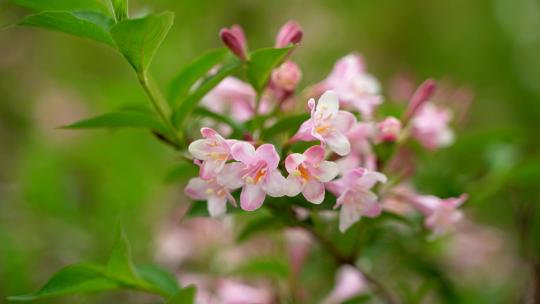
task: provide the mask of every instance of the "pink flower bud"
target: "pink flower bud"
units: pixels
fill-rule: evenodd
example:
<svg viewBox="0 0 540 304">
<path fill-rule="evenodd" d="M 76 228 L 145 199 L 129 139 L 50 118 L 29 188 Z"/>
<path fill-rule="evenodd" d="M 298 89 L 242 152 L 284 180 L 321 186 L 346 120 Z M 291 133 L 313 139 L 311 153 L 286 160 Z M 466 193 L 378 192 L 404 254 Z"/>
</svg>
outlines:
<svg viewBox="0 0 540 304">
<path fill-rule="evenodd" d="M 415 92 L 411 98 L 409 104 L 404 116 L 403 121 L 406 122 L 413 116 L 422 105 L 432 97 L 435 91 L 436 87 L 436 83 L 433 79 L 428 79 L 421 84 Z"/>
<path fill-rule="evenodd" d="M 387 117 L 381 122 L 377 124 L 378 134 L 378 140 L 385 142 L 393 142 L 397 140 L 401 129 L 401 122 L 397 118 L 393 117 Z"/>
<path fill-rule="evenodd" d="M 226 46 L 238 57 L 242 60 L 247 60 L 247 42 L 242 28 L 238 25 L 233 25 L 230 29 L 226 28 L 221 29 L 220 33 L 220 37 Z"/>
<path fill-rule="evenodd" d="M 299 24 L 295 21 L 289 21 L 283 25 L 280 30 L 276 38 L 275 46 L 278 48 L 286 47 L 290 44 L 299 44 L 303 36 L 303 32 Z"/>
<path fill-rule="evenodd" d="M 291 61 L 287 61 L 283 63 L 283 64 L 273 71 L 272 76 L 272 81 L 274 85 L 286 91 L 294 91 L 300 80 L 302 76 L 301 71 L 297 64 Z"/>
</svg>

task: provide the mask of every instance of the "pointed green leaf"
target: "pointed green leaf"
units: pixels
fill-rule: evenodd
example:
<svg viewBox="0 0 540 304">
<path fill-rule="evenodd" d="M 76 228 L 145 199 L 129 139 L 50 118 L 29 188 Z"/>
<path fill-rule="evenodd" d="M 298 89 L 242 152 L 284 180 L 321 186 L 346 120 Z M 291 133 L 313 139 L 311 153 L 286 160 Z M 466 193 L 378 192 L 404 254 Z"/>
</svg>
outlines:
<svg viewBox="0 0 540 304">
<path fill-rule="evenodd" d="M 173 105 L 178 98 L 185 97 L 188 93 L 191 87 L 201 78 L 205 77 L 211 69 L 222 61 L 229 52 L 225 49 L 218 49 L 216 50 L 212 50 L 205 53 L 183 68 L 173 79 L 168 87 L 167 96 L 168 99 Z"/>
<path fill-rule="evenodd" d="M 174 275 L 156 266 L 152 265 L 145 265 L 143 266 L 137 266 L 136 268 L 137 272 L 143 280 L 153 286 L 154 288 L 159 290 L 162 294 L 166 295 L 171 296 L 177 293 L 180 289 L 178 282 Z"/>
<path fill-rule="evenodd" d="M 196 115 L 213 119 L 214 121 L 227 124 L 229 126 L 233 129 L 233 134 L 229 137 L 240 137 L 247 132 L 246 128 L 240 123 L 239 123 L 227 115 L 223 115 L 213 112 L 206 108 L 202 107 L 196 107 L 193 113 Z"/>
<path fill-rule="evenodd" d="M 117 112 L 109 113 L 76 122 L 72 124 L 62 127 L 66 129 L 75 129 L 98 128 L 117 128 L 124 127 L 147 128 L 163 131 L 164 128 L 160 122 L 152 113 L 143 111 L 133 110 L 124 110 Z"/>
<path fill-rule="evenodd" d="M 267 129 L 262 132 L 261 136 L 265 139 L 269 139 L 276 135 L 281 133 L 285 133 L 291 135 L 297 131 L 303 122 L 309 119 L 309 114 L 303 113 L 301 114 L 293 115 L 280 118 L 277 122 Z"/>
<path fill-rule="evenodd" d="M 73 11 L 90 10 L 104 12 L 108 12 L 107 7 L 102 0 L 11 0 L 11 2 L 35 11 L 58 10 Z"/>
<path fill-rule="evenodd" d="M 89 293 L 110 290 L 120 288 L 120 284 L 116 280 L 109 279 L 104 276 L 104 267 L 88 263 L 81 263 L 68 266 L 58 271 L 41 289 L 34 293 L 27 295 L 10 297 L 9 299 L 13 301 L 27 301 L 49 297 L 69 295 L 81 293 Z"/>
<path fill-rule="evenodd" d="M 282 63 L 282 62 L 293 47 L 279 48 L 267 48 L 256 50 L 251 54 L 247 70 L 247 77 L 250 83 L 256 91 L 260 93 L 267 85 L 272 70 Z"/>
<path fill-rule="evenodd" d="M 115 16 L 117 22 L 120 22 L 128 18 L 128 0 L 112 0 L 112 3 Z"/>
<path fill-rule="evenodd" d="M 174 113 L 172 120 L 176 126 L 182 126 L 184 122 L 185 118 L 189 116 L 197 106 L 200 100 L 211 90 L 217 85 L 226 77 L 234 73 L 240 65 L 241 61 L 235 60 L 230 63 L 223 66 L 219 71 L 212 75 L 204 79 L 199 86 L 184 99 L 182 101 L 177 109 Z"/>
<path fill-rule="evenodd" d="M 111 28 L 111 34 L 115 43 L 120 51 L 128 61 L 139 74 L 145 73 L 152 60 L 158 48 L 166 36 L 173 23 L 174 18 L 174 14 L 170 12 L 166 12 L 156 15 L 149 15 L 143 18 L 124 20 L 118 23 Z"/>
<path fill-rule="evenodd" d="M 196 289 L 194 286 L 188 286 L 180 291 L 166 302 L 165 304 L 191 304 L 195 303 L 195 299 Z"/>
<path fill-rule="evenodd" d="M 101 42 L 114 47 L 114 43 L 108 31 L 113 21 L 106 16 L 96 12 L 78 12 L 74 13 L 63 11 L 48 11 L 31 15 L 26 17 L 17 24 L 17 25 L 39 27 L 62 32 L 81 37 L 92 39 L 96 41 Z"/>
<path fill-rule="evenodd" d="M 131 256 L 131 251 L 129 243 L 123 231 L 119 228 L 118 228 L 113 248 L 105 269 L 105 274 L 109 277 L 131 284 L 136 284 L 141 281 L 139 276 L 136 271 Z"/>
</svg>

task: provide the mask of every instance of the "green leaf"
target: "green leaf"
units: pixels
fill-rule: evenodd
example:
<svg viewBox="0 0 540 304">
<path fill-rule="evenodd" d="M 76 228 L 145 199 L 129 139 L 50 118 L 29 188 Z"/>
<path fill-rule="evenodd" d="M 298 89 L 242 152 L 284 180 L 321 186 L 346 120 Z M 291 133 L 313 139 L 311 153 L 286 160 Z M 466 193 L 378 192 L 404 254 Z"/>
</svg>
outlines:
<svg viewBox="0 0 540 304">
<path fill-rule="evenodd" d="M 242 242 L 247 240 L 251 237 L 259 233 L 280 227 L 284 226 L 283 225 L 282 221 L 278 218 L 274 216 L 270 215 L 264 215 L 252 220 L 246 224 L 237 236 L 237 242 Z"/>
<path fill-rule="evenodd" d="M 164 303 L 167 304 L 193 304 L 195 300 L 196 288 L 193 286 L 188 286 L 180 291 L 166 302 Z"/>
<path fill-rule="evenodd" d="M 127 238 L 121 228 L 118 228 L 116 233 L 115 242 L 113 246 L 112 252 L 106 265 L 105 274 L 109 277 L 131 284 L 136 284 L 140 281 L 140 277 L 136 271 L 131 256 L 131 250 Z"/>
<path fill-rule="evenodd" d="M 173 105 L 177 99 L 181 97 L 185 97 L 188 93 L 191 87 L 201 78 L 206 76 L 211 69 L 222 61 L 228 53 L 226 49 L 219 49 L 215 50 L 212 50 L 205 53 L 183 68 L 173 79 L 168 87 L 167 96 L 168 99 Z"/>
<path fill-rule="evenodd" d="M 145 73 L 150 63 L 158 48 L 164 39 L 173 23 L 174 18 L 174 14 L 170 12 L 167 12 L 156 15 L 149 15 L 143 18 L 137 19 L 124 20 L 118 23 L 111 28 L 111 34 L 115 43 L 120 51 L 128 61 L 139 74 Z"/>
<path fill-rule="evenodd" d="M 300 114 L 288 116 L 282 118 L 270 127 L 262 132 L 261 135 L 264 139 L 268 139 L 273 137 L 278 134 L 285 133 L 290 135 L 291 134 L 296 133 L 302 123 L 309 119 L 309 114 L 305 113 Z"/>
<path fill-rule="evenodd" d="M 10 0 L 15 4 L 19 5 L 35 11 L 58 10 L 72 11 L 89 10 L 104 12 L 108 11 L 106 6 L 103 1 L 97 0 Z"/>
<path fill-rule="evenodd" d="M 120 285 L 117 281 L 107 278 L 103 275 L 105 270 L 102 266 L 86 263 L 81 263 L 68 266 L 58 271 L 41 289 L 34 293 L 28 295 L 9 297 L 9 300 L 18 301 L 28 301 L 43 298 L 57 296 L 70 295 L 80 293 L 87 293 L 105 291 L 120 288 Z"/>
<path fill-rule="evenodd" d="M 96 12 L 80 12 L 74 13 L 63 11 L 48 11 L 31 15 L 26 17 L 17 24 L 17 25 L 39 27 L 62 32 L 77 36 L 91 39 L 108 45 L 114 47 L 114 43 L 111 36 L 108 31 L 111 24 L 112 24 L 112 20 L 106 16 Z"/>
<path fill-rule="evenodd" d="M 195 177 L 199 174 L 198 173 L 199 168 L 194 164 L 190 162 L 186 162 L 179 164 L 174 167 L 167 173 L 165 178 L 165 182 L 170 183 L 180 181 L 184 181 L 190 178 Z"/>
<path fill-rule="evenodd" d="M 137 266 L 136 268 L 137 272 L 143 280 L 160 290 L 162 294 L 167 294 L 165 295 L 171 296 L 177 293 L 180 289 L 177 279 L 170 273 L 156 266 L 152 265 L 146 265 L 142 266 Z"/>
<path fill-rule="evenodd" d="M 133 110 L 124 110 L 122 111 L 109 113 L 76 122 L 72 124 L 61 127 L 67 129 L 76 129 L 99 128 L 117 128 L 124 127 L 147 128 L 163 131 L 165 130 L 161 123 L 152 113 L 143 111 Z"/>
<path fill-rule="evenodd" d="M 287 264 L 283 261 L 272 258 L 258 258 L 247 261 L 238 267 L 232 273 L 243 276 L 254 277 L 273 278 L 282 279 L 287 278 L 289 274 L 289 270 Z"/>
<path fill-rule="evenodd" d="M 342 304 L 356 304 L 365 303 L 369 302 L 373 298 L 371 294 L 362 294 L 349 299 L 343 302 Z"/>
<path fill-rule="evenodd" d="M 282 62 L 293 47 L 279 48 L 267 48 L 256 50 L 251 54 L 247 70 L 247 78 L 256 91 L 260 93 L 266 86 L 272 70 Z"/>
<path fill-rule="evenodd" d="M 200 116 L 211 118 L 217 122 L 225 123 L 233 129 L 233 134 L 229 137 L 233 138 L 236 137 L 240 137 L 247 132 L 244 126 L 228 116 L 222 115 L 211 111 L 206 108 L 202 107 L 196 107 L 193 113 Z"/>
<path fill-rule="evenodd" d="M 115 17 L 117 22 L 120 22 L 128 18 L 128 0 L 112 0 L 113 12 L 114 10 Z"/>
<path fill-rule="evenodd" d="M 174 113 L 172 118 L 173 124 L 180 127 L 183 125 L 184 121 L 192 112 L 197 106 L 200 100 L 212 89 L 217 85 L 226 77 L 234 73 L 241 63 L 240 61 L 236 60 L 230 63 L 223 66 L 219 71 L 212 75 L 204 79 L 200 85 L 188 96 L 181 102 L 178 108 Z"/>
</svg>

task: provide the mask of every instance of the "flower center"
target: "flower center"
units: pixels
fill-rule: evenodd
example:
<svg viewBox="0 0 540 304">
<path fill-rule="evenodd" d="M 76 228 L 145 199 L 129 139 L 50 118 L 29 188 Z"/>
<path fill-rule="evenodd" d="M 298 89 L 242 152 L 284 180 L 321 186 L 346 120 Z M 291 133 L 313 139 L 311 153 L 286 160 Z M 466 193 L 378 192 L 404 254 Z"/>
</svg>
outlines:
<svg viewBox="0 0 540 304">
<path fill-rule="evenodd" d="M 307 168 L 304 165 L 300 164 L 294 172 L 293 174 L 299 177 L 305 182 L 311 178 L 311 175 Z"/>
<path fill-rule="evenodd" d="M 249 168 L 245 175 L 244 174 L 243 179 L 247 182 L 245 183 L 254 184 L 258 184 L 266 175 L 268 171 L 266 162 L 262 161 L 261 161 L 254 165 L 253 167 Z"/>
</svg>

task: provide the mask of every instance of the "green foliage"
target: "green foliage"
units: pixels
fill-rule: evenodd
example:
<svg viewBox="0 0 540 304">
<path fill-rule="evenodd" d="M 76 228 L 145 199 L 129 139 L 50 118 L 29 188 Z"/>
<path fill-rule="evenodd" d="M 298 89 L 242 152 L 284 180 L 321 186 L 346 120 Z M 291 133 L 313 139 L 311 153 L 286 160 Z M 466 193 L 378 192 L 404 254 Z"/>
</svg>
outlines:
<svg viewBox="0 0 540 304">
<path fill-rule="evenodd" d="M 186 181 L 190 178 L 197 176 L 199 168 L 191 162 L 184 162 L 175 166 L 168 171 L 165 177 L 165 182 L 170 183 L 177 182 Z"/>
<path fill-rule="evenodd" d="M 163 131 L 164 127 L 156 117 L 150 112 L 134 110 L 124 110 L 122 111 L 109 113 L 76 122 L 72 124 L 61 127 L 65 129 L 78 129 L 101 128 L 118 128 L 125 127 L 144 128 L 148 128 Z"/>
<path fill-rule="evenodd" d="M 195 302 L 196 287 L 192 286 L 188 286 L 180 291 L 167 301 L 165 304 L 191 304 Z"/>
<path fill-rule="evenodd" d="M 234 269 L 233 274 L 249 277 L 256 278 L 258 277 L 268 279 L 266 278 L 283 279 L 287 278 L 289 274 L 289 270 L 288 266 L 285 261 L 278 259 L 265 257 L 267 258 L 258 258 L 249 260 L 243 263 Z"/>
<path fill-rule="evenodd" d="M 291 47 L 281 48 L 266 48 L 257 50 L 252 53 L 251 54 L 247 69 L 247 78 L 250 83 L 257 92 L 261 93 L 268 83 L 271 72 L 276 67 L 285 59 L 287 55 L 293 48 L 292 45 Z"/>
<path fill-rule="evenodd" d="M 209 71 L 223 60 L 228 53 L 226 49 L 217 49 L 208 51 L 196 59 L 191 63 L 182 68 L 182 69 L 172 80 L 168 88 L 167 97 L 171 104 L 175 105 L 175 101 L 179 98 L 184 98 L 188 94 L 190 89 L 196 82 L 198 80 L 208 75 Z"/>
<path fill-rule="evenodd" d="M 136 271 L 141 278 L 145 281 L 158 288 L 160 292 L 164 294 L 173 295 L 179 292 L 180 288 L 177 280 L 174 275 L 154 265 L 136 265 Z"/>
<path fill-rule="evenodd" d="M 117 22 L 120 22 L 128 18 L 128 0 L 112 0 L 113 9 L 115 16 Z"/>
<path fill-rule="evenodd" d="M 99 0 L 12 0 L 10 1 L 16 4 L 28 8 L 35 11 L 58 10 L 73 11 L 90 10 L 102 12 L 107 12 L 107 6 L 103 1 Z"/>
<path fill-rule="evenodd" d="M 111 277 L 113 277 L 121 281 L 133 283 L 140 281 L 140 278 L 138 274 L 135 269 L 135 267 L 131 258 L 131 251 L 129 243 L 124 233 L 119 229 L 118 229 L 114 246 L 113 247 L 112 252 L 106 266 L 106 274 Z"/>
<path fill-rule="evenodd" d="M 110 32 L 115 43 L 120 51 L 136 71 L 141 75 L 145 73 L 152 60 L 158 48 L 164 39 L 173 23 L 174 18 L 174 14 L 170 12 L 166 12 L 156 15 L 152 14 L 143 18 L 126 20 L 121 21 L 112 27 Z"/>
<path fill-rule="evenodd" d="M 210 118 L 217 122 L 224 123 L 231 127 L 234 133 L 229 137 L 235 138 L 239 138 L 243 136 L 247 131 L 243 124 L 239 123 L 230 117 L 228 116 L 219 114 L 211 111 L 206 108 L 202 107 L 198 107 L 194 109 L 193 114 L 203 117 Z"/>
<path fill-rule="evenodd" d="M 287 116 L 281 118 L 275 123 L 270 127 L 263 131 L 261 135 L 264 139 L 269 139 L 279 134 L 283 134 L 290 135 L 295 133 L 303 122 L 309 119 L 310 115 L 306 113 L 301 113 L 303 114 L 299 114 Z"/>
<path fill-rule="evenodd" d="M 262 232 L 267 232 L 270 230 L 274 230 L 284 227 L 282 220 L 278 217 L 274 216 L 271 214 L 265 214 L 262 211 L 258 213 L 263 213 L 261 216 L 257 216 L 247 222 L 247 223 L 238 234 L 236 238 L 237 242 L 242 242 L 248 240 L 253 236 L 258 234 Z"/>
<path fill-rule="evenodd" d="M 39 27 L 62 32 L 77 36 L 91 39 L 108 45 L 114 47 L 114 43 L 112 38 L 108 31 L 113 22 L 113 21 L 106 16 L 96 12 L 78 12 L 56 11 L 47 11 L 27 16 L 17 24 L 24 26 L 28 26 Z"/>
</svg>

